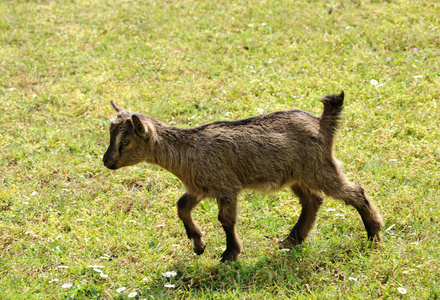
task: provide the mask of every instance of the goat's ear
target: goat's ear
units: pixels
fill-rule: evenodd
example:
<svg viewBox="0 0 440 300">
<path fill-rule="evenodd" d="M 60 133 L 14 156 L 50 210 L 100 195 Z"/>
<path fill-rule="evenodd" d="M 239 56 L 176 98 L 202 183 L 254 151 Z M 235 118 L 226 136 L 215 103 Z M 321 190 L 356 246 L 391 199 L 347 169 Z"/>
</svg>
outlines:
<svg viewBox="0 0 440 300">
<path fill-rule="evenodd" d="M 149 136 L 149 128 L 140 120 L 138 116 L 134 115 L 131 116 L 135 132 L 142 137 L 145 138 L 148 136 Z"/>
<path fill-rule="evenodd" d="M 130 115 L 130 112 L 122 108 L 117 105 L 111 100 L 111 102 L 110 100 L 111 104 L 116 111 L 121 114 L 126 115 Z"/>
</svg>

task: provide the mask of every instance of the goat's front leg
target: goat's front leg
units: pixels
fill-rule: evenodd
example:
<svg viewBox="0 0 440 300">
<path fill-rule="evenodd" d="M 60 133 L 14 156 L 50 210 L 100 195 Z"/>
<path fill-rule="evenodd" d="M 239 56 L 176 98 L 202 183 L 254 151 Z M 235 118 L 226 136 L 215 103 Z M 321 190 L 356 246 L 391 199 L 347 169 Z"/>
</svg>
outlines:
<svg viewBox="0 0 440 300">
<path fill-rule="evenodd" d="M 202 237 L 202 234 L 200 228 L 194 221 L 191 215 L 191 212 L 198 203 L 199 202 L 196 196 L 194 196 L 188 193 L 186 193 L 178 200 L 177 205 L 178 215 L 184 224 L 188 238 L 191 240 L 192 247 L 195 253 L 199 255 L 203 253 L 206 245 Z"/>
<path fill-rule="evenodd" d="M 236 230 L 237 214 L 237 200 L 236 196 L 230 198 L 226 197 L 217 199 L 219 209 L 219 213 L 218 218 L 221 223 L 224 230 L 226 234 L 226 249 L 221 256 L 221 262 L 229 261 L 233 261 L 237 260 L 238 255 L 242 249 L 242 245 L 239 238 Z"/>
</svg>

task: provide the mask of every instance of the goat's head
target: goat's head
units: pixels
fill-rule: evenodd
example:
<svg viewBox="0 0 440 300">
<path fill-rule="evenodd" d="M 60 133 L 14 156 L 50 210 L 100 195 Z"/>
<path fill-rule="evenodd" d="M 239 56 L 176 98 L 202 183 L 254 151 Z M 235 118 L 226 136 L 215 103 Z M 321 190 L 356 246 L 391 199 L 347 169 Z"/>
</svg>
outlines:
<svg viewBox="0 0 440 300">
<path fill-rule="evenodd" d="M 103 161 L 105 166 L 110 169 L 115 169 L 136 164 L 145 161 L 151 160 L 151 146 L 152 142 L 155 138 L 155 128 L 148 116 L 138 114 L 134 114 L 118 106 L 112 101 L 110 102 L 118 114 L 115 118 L 111 119 L 110 132 L 110 144 L 106 152 L 103 157 Z"/>
</svg>

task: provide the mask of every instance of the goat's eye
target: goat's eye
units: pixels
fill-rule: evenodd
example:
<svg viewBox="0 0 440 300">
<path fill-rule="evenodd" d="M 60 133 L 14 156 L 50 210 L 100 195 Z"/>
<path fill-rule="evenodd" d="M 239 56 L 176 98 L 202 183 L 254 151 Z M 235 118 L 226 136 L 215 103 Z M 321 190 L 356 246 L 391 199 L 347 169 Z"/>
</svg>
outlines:
<svg viewBox="0 0 440 300">
<path fill-rule="evenodd" d="M 126 146 L 131 142 L 128 140 L 122 140 L 121 143 L 122 146 Z"/>
</svg>

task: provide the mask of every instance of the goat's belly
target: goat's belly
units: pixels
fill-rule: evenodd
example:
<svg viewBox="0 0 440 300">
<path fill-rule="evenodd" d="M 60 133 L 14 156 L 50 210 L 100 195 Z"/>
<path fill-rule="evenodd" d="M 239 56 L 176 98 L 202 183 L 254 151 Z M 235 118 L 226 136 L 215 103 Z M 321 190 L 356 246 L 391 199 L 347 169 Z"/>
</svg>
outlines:
<svg viewBox="0 0 440 300">
<path fill-rule="evenodd" d="M 289 182 L 281 181 L 254 181 L 254 182 L 244 185 L 245 190 L 246 189 L 257 190 L 261 191 L 265 193 L 273 193 L 278 191 L 286 187 L 286 186 L 290 186 L 296 181 L 287 181 Z"/>
</svg>

